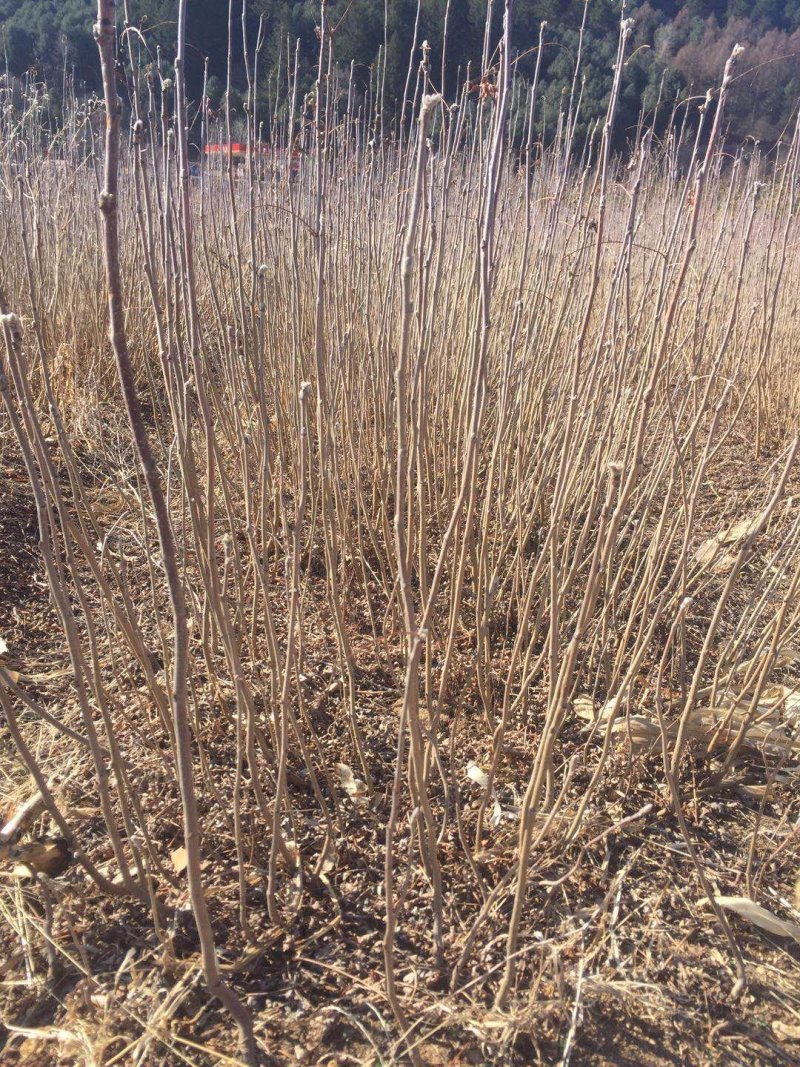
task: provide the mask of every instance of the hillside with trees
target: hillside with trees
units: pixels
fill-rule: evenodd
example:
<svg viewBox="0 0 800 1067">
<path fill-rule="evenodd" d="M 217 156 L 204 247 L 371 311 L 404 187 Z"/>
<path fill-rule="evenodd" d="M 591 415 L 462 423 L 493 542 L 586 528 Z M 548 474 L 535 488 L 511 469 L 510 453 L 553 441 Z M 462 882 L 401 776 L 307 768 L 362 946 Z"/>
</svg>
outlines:
<svg viewBox="0 0 800 1067">
<path fill-rule="evenodd" d="M 730 137 L 736 142 L 751 137 L 771 145 L 783 135 L 795 101 L 800 95 L 800 0 L 646 0 L 625 5 L 635 21 L 633 47 L 622 88 L 618 142 L 659 107 L 665 121 L 676 98 L 706 93 L 736 41 L 746 47 L 742 68 L 731 88 L 728 116 Z M 402 98 L 410 56 L 425 40 L 431 41 L 430 64 L 446 96 L 453 99 L 467 78 L 481 80 L 485 9 L 479 0 L 393 0 L 385 6 L 383 0 L 336 0 L 328 5 L 328 22 L 334 29 L 334 52 L 342 67 L 351 67 L 360 89 L 380 74 L 387 106 Z M 241 110 L 246 81 L 243 40 L 251 50 L 259 41 L 259 92 L 268 99 L 270 80 L 286 79 L 298 45 L 302 86 L 311 87 L 318 44 L 319 4 L 310 0 L 243 0 L 212 4 L 191 0 L 188 14 L 187 81 L 194 100 L 203 96 L 204 77 L 209 104 L 220 105 L 227 89 L 229 21 L 232 29 L 230 102 L 234 113 Z M 537 60 L 540 25 L 545 22 L 541 71 L 545 112 L 556 113 L 562 94 L 569 91 L 579 47 L 582 52 L 583 95 L 581 111 L 585 125 L 604 113 L 616 45 L 620 0 L 518 0 L 516 18 L 517 73 L 532 79 Z M 67 83 L 80 92 L 99 88 L 92 33 L 93 1 L 85 0 L 0 0 L 0 33 L 7 75 L 46 81 L 57 101 Z M 169 0 L 132 0 L 121 6 L 151 62 L 169 68 L 174 52 L 176 4 Z M 500 32 L 501 9 L 497 4 L 495 31 Z"/>
</svg>

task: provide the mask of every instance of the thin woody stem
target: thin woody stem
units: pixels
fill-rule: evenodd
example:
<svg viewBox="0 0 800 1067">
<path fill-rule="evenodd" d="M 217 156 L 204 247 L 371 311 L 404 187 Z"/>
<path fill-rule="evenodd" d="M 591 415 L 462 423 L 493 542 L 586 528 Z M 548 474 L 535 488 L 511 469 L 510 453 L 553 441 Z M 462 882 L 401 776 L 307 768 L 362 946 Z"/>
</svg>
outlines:
<svg viewBox="0 0 800 1067">
<path fill-rule="evenodd" d="M 99 202 L 103 223 L 103 246 L 109 313 L 109 331 L 130 429 L 152 507 L 165 572 L 174 627 L 171 702 L 176 744 L 177 774 L 182 805 L 189 897 L 199 937 L 204 975 L 210 994 L 216 997 L 232 1015 L 240 1031 L 247 1062 L 254 1064 L 258 1061 L 250 1013 L 222 978 L 218 965 L 214 938 L 201 871 L 202 854 L 200 825 L 193 776 L 191 731 L 188 712 L 188 637 L 186 600 L 180 574 L 176 544 L 163 487 L 141 409 L 125 331 L 119 249 L 118 179 L 120 143 L 120 101 L 117 93 L 114 57 L 115 31 L 115 0 L 98 0 L 95 34 L 101 61 L 106 113 L 104 180 Z M 184 63 L 180 49 L 176 65 Z"/>
</svg>

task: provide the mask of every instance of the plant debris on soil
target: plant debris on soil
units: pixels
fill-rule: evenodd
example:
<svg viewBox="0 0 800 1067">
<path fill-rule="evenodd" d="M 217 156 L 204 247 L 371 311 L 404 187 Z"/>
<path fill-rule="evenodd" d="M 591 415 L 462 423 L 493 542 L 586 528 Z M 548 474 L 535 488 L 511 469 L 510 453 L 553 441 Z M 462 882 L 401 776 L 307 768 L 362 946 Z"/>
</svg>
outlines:
<svg viewBox="0 0 800 1067">
<path fill-rule="evenodd" d="M 458 993 L 450 993 L 430 962 L 424 879 L 408 887 L 407 918 L 397 944 L 398 972 L 415 1008 L 414 1042 L 425 1064 L 557 1063 L 568 1041 L 573 1064 L 794 1064 L 800 1055 L 800 939 L 733 915 L 732 924 L 748 970 L 749 988 L 736 1002 L 730 998 L 733 970 L 669 803 L 656 754 L 641 751 L 632 737 L 623 730 L 613 766 L 592 798 L 580 835 L 568 849 L 550 853 L 545 837 L 537 854 L 520 996 L 511 1013 L 494 1010 L 488 981 L 502 965 L 502 914 L 487 923 Z M 47 1066 L 95 1063 L 238 1063 L 230 1047 L 229 1025 L 203 991 L 197 944 L 183 886 L 179 814 L 174 797 L 166 799 L 156 824 L 174 864 L 175 886 L 164 886 L 174 956 L 163 956 L 144 908 L 103 898 L 76 865 L 38 879 L 4 862 L 2 990 L 3 1063 Z M 385 767 L 371 803 L 354 786 L 351 768 L 341 768 L 339 800 L 346 830 L 328 870 L 306 878 L 303 904 L 288 929 L 276 928 L 254 910 L 255 945 L 244 944 L 225 916 L 233 900 L 226 882 L 215 888 L 213 870 L 237 863 L 234 846 L 207 866 L 222 965 L 254 1012 L 259 1039 L 275 1063 L 380 1064 L 404 1053 L 392 1028 L 383 985 L 382 821 L 393 764 L 396 694 L 376 664 L 365 738 L 376 767 Z M 716 786 L 713 763 L 702 755 L 688 764 L 682 783 L 690 829 L 711 884 L 724 896 L 741 888 L 753 833 L 758 832 L 758 888 L 777 913 L 798 915 L 794 883 L 799 871 L 800 768 L 787 762 L 776 777 L 758 757 L 741 759 L 728 781 Z M 0 630 L 9 649 L 1 661 L 51 707 L 68 696 L 68 673 L 52 655 L 62 645 L 40 570 L 34 505 L 20 464 L 6 451 L 0 513 L 3 540 Z M 512 864 L 516 845 L 514 815 L 529 759 L 530 729 L 508 735 L 506 780 L 496 788 L 497 819 L 489 842 L 473 859 L 487 893 Z M 109 858 L 87 767 L 59 768 L 57 746 L 49 755 L 60 782 L 60 798 L 99 866 Z M 330 672 L 323 641 L 318 665 L 309 641 L 306 650 L 309 697 L 321 743 L 335 755 L 339 745 L 335 706 L 341 687 L 327 682 Z M 441 847 L 448 869 L 447 908 L 454 915 L 474 915 L 478 901 L 452 826 Z M 456 746 L 464 755 L 459 801 L 465 821 L 478 805 L 480 756 L 464 716 L 453 716 Z M 5 818 L 31 793 L 6 740 Z M 589 765 L 575 776 L 562 820 L 574 811 L 590 777 Z M 577 721 L 563 748 L 587 744 Z M 137 769 L 143 783 L 160 778 L 141 761 Z M 257 910 L 264 885 L 254 879 L 250 901 Z M 157 802 L 151 786 L 142 786 L 145 800 Z M 304 833 L 314 837 L 313 817 Z"/>
</svg>

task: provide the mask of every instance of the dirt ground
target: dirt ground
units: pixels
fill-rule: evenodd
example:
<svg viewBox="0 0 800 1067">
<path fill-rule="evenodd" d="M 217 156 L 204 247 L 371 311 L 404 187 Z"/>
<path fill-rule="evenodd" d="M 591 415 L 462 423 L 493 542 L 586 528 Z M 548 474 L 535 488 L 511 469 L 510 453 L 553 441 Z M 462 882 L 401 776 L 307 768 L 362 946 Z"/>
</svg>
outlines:
<svg viewBox="0 0 800 1067">
<path fill-rule="evenodd" d="M 800 1062 L 800 943 L 768 933 L 732 913 L 731 925 L 746 966 L 749 987 L 736 1001 L 730 996 L 735 977 L 730 949 L 710 909 L 701 905 L 702 891 L 663 789 L 657 754 L 634 755 L 621 743 L 612 770 L 594 797 L 581 838 L 561 853 L 543 848 L 536 858 L 517 987 L 508 1012 L 491 1007 L 502 955 L 507 902 L 487 921 L 455 994 L 431 967 L 428 952 L 428 885 L 415 875 L 397 948 L 397 966 L 416 1047 L 424 1064 L 559 1064 L 626 1067 L 795 1064 Z M 153 935 L 150 916 L 138 905 L 103 898 L 76 865 L 45 885 L 3 870 L 1 883 L 0 1058 L 7 1067 L 55 1067 L 62 1064 L 233 1064 L 236 1042 L 226 1018 L 202 993 L 195 937 L 184 892 L 168 890 L 173 959 L 165 959 Z M 234 903 L 213 873 L 236 858 L 217 854 L 208 865 L 209 890 L 223 966 L 253 1012 L 267 1063 L 338 1065 L 409 1062 L 390 1012 L 383 985 L 382 825 L 394 757 L 396 687 L 378 665 L 363 683 L 367 740 L 377 768 L 377 806 L 350 804 L 335 870 L 324 878 L 307 878 L 300 908 L 286 930 L 271 926 L 262 907 L 263 885 L 253 886 L 254 946 L 243 946 L 228 917 Z M 754 760 L 739 767 L 736 787 L 713 788 L 712 767 L 690 760 L 682 787 L 691 832 L 712 885 L 722 894 L 741 894 L 754 826 L 760 826 L 753 863 L 761 900 L 791 913 L 798 870 L 800 802 L 797 770 L 787 766 L 782 782 L 764 798 L 765 769 Z M 36 514 L 24 472 L 11 447 L 0 452 L 0 634 L 8 644 L 7 667 L 20 672 L 39 699 L 56 705 L 69 700 L 67 662 L 39 559 Z M 448 915 L 464 935 L 476 911 L 476 888 L 452 826 L 441 842 Z M 87 766 L 72 769 L 65 797 L 84 847 L 100 865 L 108 859 Z M 318 734 L 333 750 L 337 734 L 336 697 L 330 698 L 324 640 L 315 661 L 312 618 L 307 650 Z M 0 740 L 4 816 L 13 812 L 31 788 L 5 730 Z M 503 825 L 477 864 L 486 887 L 497 883 L 513 857 L 517 831 Z M 509 737 L 509 774 L 501 802 L 511 805 L 526 774 L 535 724 Z M 464 761 L 481 758 L 463 714 L 451 721 Z M 174 799 L 168 797 L 160 827 L 166 850 L 180 842 Z M 578 723 L 563 734 L 564 753 L 586 742 Z M 588 783 L 589 770 L 577 775 L 572 788 L 576 802 Z M 465 813 L 475 806 L 466 781 L 461 792 Z M 448 964 L 454 963 L 461 945 L 448 945 Z M 617 833 L 604 831 L 628 819 Z M 56 766 L 57 749 L 45 755 Z"/>
</svg>

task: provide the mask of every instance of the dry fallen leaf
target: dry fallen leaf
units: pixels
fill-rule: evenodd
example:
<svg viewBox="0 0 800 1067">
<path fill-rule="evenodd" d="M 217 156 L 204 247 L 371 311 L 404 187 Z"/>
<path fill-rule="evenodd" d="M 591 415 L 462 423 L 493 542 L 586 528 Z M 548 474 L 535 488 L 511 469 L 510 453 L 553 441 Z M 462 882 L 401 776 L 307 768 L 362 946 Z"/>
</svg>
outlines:
<svg viewBox="0 0 800 1067">
<path fill-rule="evenodd" d="M 118 870 L 113 876 L 111 880 L 113 885 L 118 886 L 124 886 L 126 883 L 126 878 L 122 871 Z M 130 867 L 127 872 L 127 880 L 135 883 L 138 877 L 138 870 L 134 867 Z M 112 874 L 113 869 L 113 864 L 106 864 L 104 873 Z"/>
<path fill-rule="evenodd" d="M 739 520 L 718 536 L 720 543 L 725 544 L 736 542 L 750 535 L 756 531 L 762 520 L 763 516 L 760 514 L 752 517 Z"/>
<path fill-rule="evenodd" d="M 780 668 L 792 665 L 800 660 L 800 649 L 789 645 L 781 647 L 775 658 L 774 667 Z"/>
<path fill-rule="evenodd" d="M 188 862 L 188 855 L 185 847 L 181 846 L 171 852 L 170 857 L 174 869 L 177 874 L 181 873 L 186 869 Z"/>
<path fill-rule="evenodd" d="M 800 751 L 800 736 L 784 720 L 784 713 L 794 699 L 794 691 L 781 686 L 773 686 L 766 689 L 755 706 L 748 696 L 727 707 L 694 707 L 688 715 L 684 725 L 686 737 L 708 745 L 708 751 L 724 749 L 738 738 L 744 750 L 774 759 L 781 758 Z M 617 718 L 611 727 L 612 733 L 623 739 L 629 739 L 635 748 L 653 748 L 661 743 L 661 730 L 654 718 L 645 714 L 634 714 Z M 597 717 L 597 726 L 607 725 L 615 710 L 613 699 L 601 708 Z M 666 725 L 668 741 L 674 740 L 678 729 L 678 720 L 673 720 Z M 702 700 L 710 695 L 710 688 L 698 692 L 698 698 Z M 583 729 L 587 731 L 596 724 L 590 723 Z"/>
<path fill-rule="evenodd" d="M 593 722 L 596 717 L 594 702 L 591 696 L 587 694 L 581 694 L 575 697 L 573 704 L 575 712 L 580 718 L 589 722 Z"/>
<path fill-rule="evenodd" d="M 800 1025 L 786 1023 L 779 1020 L 774 1020 L 771 1025 L 774 1033 L 778 1039 L 785 1041 L 800 1042 Z"/>
<path fill-rule="evenodd" d="M 732 553 L 727 553 L 715 562 L 712 568 L 713 572 L 719 574 L 731 572 L 736 562 L 736 558 Z"/>
<path fill-rule="evenodd" d="M 758 528 L 764 516 L 760 514 L 753 517 L 741 519 L 715 535 L 703 541 L 694 553 L 694 560 L 702 566 L 707 566 L 713 562 L 718 552 L 722 546 L 734 544 L 753 534 Z M 730 553 L 726 553 L 713 567 L 714 572 L 723 573 L 731 569 L 737 558 Z"/>
<path fill-rule="evenodd" d="M 719 549 L 719 542 L 716 537 L 712 537 L 703 541 L 694 554 L 695 561 L 701 565 L 706 566 L 712 562 L 716 555 Z"/>
<path fill-rule="evenodd" d="M 772 912 L 748 898 L 740 896 L 719 896 L 714 899 L 723 908 L 733 911 L 745 919 L 767 932 L 777 936 L 790 937 L 800 944 L 800 924 L 781 919 Z M 707 898 L 702 898 L 700 904 L 708 903 Z"/>
</svg>

